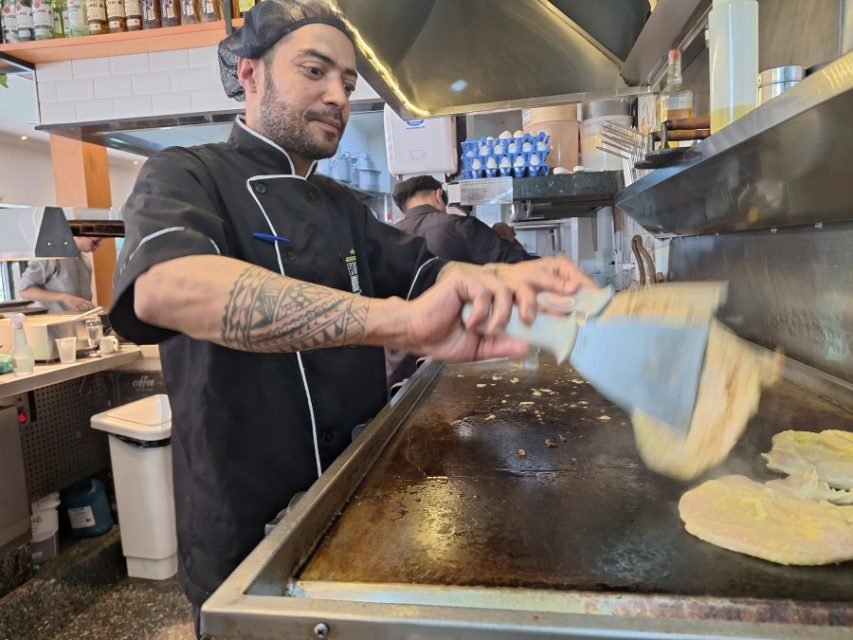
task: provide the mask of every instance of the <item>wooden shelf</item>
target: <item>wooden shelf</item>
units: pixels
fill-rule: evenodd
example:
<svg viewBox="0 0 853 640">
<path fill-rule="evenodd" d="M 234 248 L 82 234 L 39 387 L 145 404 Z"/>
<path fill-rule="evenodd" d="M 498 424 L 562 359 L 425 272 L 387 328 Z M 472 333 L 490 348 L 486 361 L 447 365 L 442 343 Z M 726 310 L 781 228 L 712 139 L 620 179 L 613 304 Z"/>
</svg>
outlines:
<svg viewBox="0 0 853 640">
<path fill-rule="evenodd" d="M 225 21 L 213 22 L 120 33 L 26 42 L 0 45 L 0 55 L 7 54 L 24 61 L 35 64 L 49 62 L 134 54 L 171 50 L 203 47 L 217 44 L 225 35 Z M 233 23 L 235 28 L 242 25 L 243 19 L 234 19 Z"/>
</svg>

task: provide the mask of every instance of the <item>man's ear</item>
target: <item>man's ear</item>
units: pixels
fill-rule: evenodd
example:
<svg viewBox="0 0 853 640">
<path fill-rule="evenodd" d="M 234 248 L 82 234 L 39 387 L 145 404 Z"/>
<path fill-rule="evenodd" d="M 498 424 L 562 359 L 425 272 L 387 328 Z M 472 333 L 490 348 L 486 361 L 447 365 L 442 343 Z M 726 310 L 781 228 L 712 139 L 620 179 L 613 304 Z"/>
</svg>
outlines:
<svg viewBox="0 0 853 640">
<path fill-rule="evenodd" d="M 237 72 L 238 81 L 243 88 L 246 94 L 257 92 L 259 84 L 262 82 L 261 69 L 263 66 L 261 60 L 257 59 L 240 58 L 238 61 Z"/>
</svg>

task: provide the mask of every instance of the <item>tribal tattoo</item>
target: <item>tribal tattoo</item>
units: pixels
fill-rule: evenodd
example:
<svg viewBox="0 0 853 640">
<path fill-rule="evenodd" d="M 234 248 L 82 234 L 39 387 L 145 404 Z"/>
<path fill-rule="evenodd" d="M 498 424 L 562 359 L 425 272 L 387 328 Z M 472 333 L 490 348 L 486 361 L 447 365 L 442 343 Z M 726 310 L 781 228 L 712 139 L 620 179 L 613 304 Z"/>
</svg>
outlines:
<svg viewBox="0 0 853 640">
<path fill-rule="evenodd" d="M 360 343 L 365 334 L 370 299 L 322 286 L 296 280 L 283 279 L 278 275 L 253 265 L 244 270 L 236 280 L 230 293 L 223 319 L 222 340 L 228 347 L 255 352 L 290 352 Z"/>
</svg>

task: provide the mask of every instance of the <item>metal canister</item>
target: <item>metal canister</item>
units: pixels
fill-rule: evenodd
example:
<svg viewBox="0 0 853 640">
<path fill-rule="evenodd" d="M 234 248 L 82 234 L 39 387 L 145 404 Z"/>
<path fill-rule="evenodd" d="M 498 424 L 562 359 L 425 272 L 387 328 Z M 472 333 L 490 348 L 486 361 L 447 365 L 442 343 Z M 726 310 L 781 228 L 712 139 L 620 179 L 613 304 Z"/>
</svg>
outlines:
<svg viewBox="0 0 853 640">
<path fill-rule="evenodd" d="M 773 68 L 763 71 L 759 75 L 759 104 L 762 104 L 779 95 L 788 89 L 796 85 L 805 76 L 805 70 L 803 66 L 797 65 L 789 65 L 780 67 Z"/>
</svg>

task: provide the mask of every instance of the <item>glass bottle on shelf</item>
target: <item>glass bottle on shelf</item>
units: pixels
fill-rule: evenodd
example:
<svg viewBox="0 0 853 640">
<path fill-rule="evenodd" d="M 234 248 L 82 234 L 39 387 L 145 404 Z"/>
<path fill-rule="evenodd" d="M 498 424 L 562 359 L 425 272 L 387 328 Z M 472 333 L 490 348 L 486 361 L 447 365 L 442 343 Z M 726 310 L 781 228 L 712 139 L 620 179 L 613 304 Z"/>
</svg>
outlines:
<svg viewBox="0 0 853 640">
<path fill-rule="evenodd" d="M 54 38 L 64 38 L 64 26 L 67 15 L 66 4 L 65 0 L 52 0 L 52 4 L 54 19 Z"/>
<path fill-rule="evenodd" d="M 142 5 L 141 0 L 125 0 L 126 27 L 128 32 L 141 30 L 143 28 Z"/>
<path fill-rule="evenodd" d="M 53 9 L 51 5 L 51 0 L 33 0 L 32 7 L 33 33 L 33 39 L 38 40 L 48 40 L 55 38 Z"/>
<path fill-rule="evenodd" d="M 124 0 L 106 0 L 106 8 L 108 28 L 110 33 L 118 33 L 126 31 L 126 17 Z"/>
<path fill-rule="evenodd" d="M 197 0 L 179 0 L 181 11 L 181 24 L 196 24 L 200 22 L 200 13 Z"/>
<path fill-rule="evenodd" d="M 64 21 L 65 33 L 65 37 L 75 37 L 84 36 L 89 34 L 89 27 L 87 17 L 86 4 L 86 0 L 65 0 L 65 13 L 66 17 Z"/>
<path fill-rule="evenodd" d="M 88 28 L 88 33 L 91 35 L 108 34 L 107 17 L 105 0 L 86 0 L 86 12 Z"/>
<path fill-rule="evenodd" d="M 671 49 L 668 55 L 668 67 L 665 85 L 658 98 L 658 114 L 660 126 L 667 120 L 689 118 L 693 116 L 693 92 L 682 88 L 682 75 L 681 52 L 677 49 Z"/>
<path fill-rule="evenodd" d="M 180 0 L 160 0 L 161 12 L 161 22 L 163 27 L 176 26 L 181 24 L 180 15 Z"/>
<path fill-rule="evenodd" d="M 201 18 L 202 22 L 214 22 L 223 19 L 222 0 L 201 0 Z"/>
<path fill-rule="evenodd" d="M 18 42 L 16 8 L 16 0 L 0 0 L 0 4 L 2 4 L 2 20 L 3 42 L 9 44 Z"/>
<path fill-rule="evenodd" d="M 18 42 L 33 41 L 33 27 L 32 0 L 17 0 L 16 5 L 16 15 Z"/>
<path fill-rule="evenodd" d="M 160 0 L 142 0 L 143 29 L 148 29 L 161 28 Z"/>
</svg>

